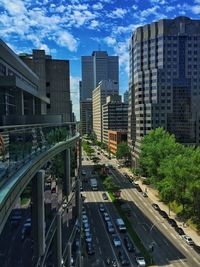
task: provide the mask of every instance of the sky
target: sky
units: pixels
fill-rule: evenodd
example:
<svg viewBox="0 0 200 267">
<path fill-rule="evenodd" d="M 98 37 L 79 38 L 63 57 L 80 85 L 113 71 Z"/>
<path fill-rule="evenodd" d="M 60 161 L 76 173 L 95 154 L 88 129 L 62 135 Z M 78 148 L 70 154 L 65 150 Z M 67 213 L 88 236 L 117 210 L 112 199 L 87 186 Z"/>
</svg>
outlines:
<svg viewBox="0 0 200 267">
<path fill-rule="evenodd" d="M 123 94 L 128 87 L 129 56 L 128 51 L 129 41 L 132 34 L 136 28 L 145 24 L 165 18 L 173 18 L 177 16 L 187 16 L 193 19 L 200 19 L 200 0 L 98 0 L 37 0 L 33 1 L 29 0 L 0 0 L 0 37 L 16 53 L 31 53 L 33 49 L 43 49 L 55 59 L 70 60 L 70 75 L 71 97 L 73 104 L 73 110 L 79 120 L 79 80 L 81 80 L 81 56 L 91 55 L 92 51 L 99 50 L 107 51 L 109 55 L 119 55 L 120 84 L 120 93 Z"/>
</svg>

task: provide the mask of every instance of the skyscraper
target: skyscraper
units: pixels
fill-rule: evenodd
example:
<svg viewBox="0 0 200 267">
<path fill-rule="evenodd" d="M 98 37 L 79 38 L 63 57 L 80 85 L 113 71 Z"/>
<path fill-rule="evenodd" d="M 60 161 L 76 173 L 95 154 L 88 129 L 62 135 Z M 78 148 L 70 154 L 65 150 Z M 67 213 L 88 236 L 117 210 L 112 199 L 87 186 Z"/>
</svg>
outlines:
<svg viewBox="0 0 200 267">
<path fill-rule="evenodd" d="M 123 95 L 123 102 L 127 104 L 128 104 L 129 100 L 129 97 L 128 90 L 126 90 Z"/>
<path fill-rule="evenodd" d="M 200 20 L 192 20 L 186 17 L 178 17 L 174 19 L 165 19 L 137 28 L 133 34 L 130 41 L 130 51 L 129 110 L 129 127 L 128 136 L 129 144 L 132 149 L 133 160 L 136 165 L 139 157 L 141 140 L 150 130 L 161 126 L 171 133 L 175 134 L 177 141 L 186 144 L 199 144 L 199 130 L 200 108 L 199 104 L 200 100 L 200 82 L 199 78 L 200 72 Z"/>
<path fill-rule="evenodd" d="M 91 56 L 82 56 L 81 60 L 82 66 L 82 80 L 80 84 L 80 102 L 85 101 L 83 102 L 88 101 L 92 105 L 91 101 L 92 97 L 92 91 L 97 87 L 99 82 L 103 80 L 109 80 L 116 81 L 119 85 L 119 69 L 118 56 L 108 56 L 107 52 L 105 51 L 94 51 Z M 82 109 L 80 116 L 81 124 L 85 125 L 87 123 L 83 120 L 88 119 L 86 118 L 81 113 L 86 114 L 88 113 L 86 112 Z M 84 129 L 82 129 L 82 134 L 88 133 L 89 132 L 84 132 Z"/>
</svg>

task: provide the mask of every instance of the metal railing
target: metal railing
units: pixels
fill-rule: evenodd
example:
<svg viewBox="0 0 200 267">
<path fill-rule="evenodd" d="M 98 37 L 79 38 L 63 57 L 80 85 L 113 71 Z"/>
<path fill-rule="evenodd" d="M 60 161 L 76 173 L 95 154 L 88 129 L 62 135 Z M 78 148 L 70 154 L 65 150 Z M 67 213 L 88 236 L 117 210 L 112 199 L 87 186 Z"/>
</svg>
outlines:
<svg viewBox="0 0 200 267">
<path fill-rule="evenodd" d="M 52 147 L 57 143 L 69 139 L 76 134 L 76 123 L 67 123 L 57 124 L 37 124 L 18 126 L 10 126 L 0 127 L 0 187 L 14 174 L 22 167 L 28 162 L 33 159 L 46 150 L 50 149 Z"/>
</svg>

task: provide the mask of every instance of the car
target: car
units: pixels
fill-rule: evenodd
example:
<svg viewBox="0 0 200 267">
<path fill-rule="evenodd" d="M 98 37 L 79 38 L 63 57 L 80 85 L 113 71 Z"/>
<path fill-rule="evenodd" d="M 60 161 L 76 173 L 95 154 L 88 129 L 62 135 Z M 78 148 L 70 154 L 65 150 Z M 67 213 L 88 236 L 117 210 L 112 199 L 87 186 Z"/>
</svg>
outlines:
<svg viewBox="0 0 200 267">
<path fill-rule="evenodd" d="M 140 186 L 138 186 L 140 185 L 136 186 L 136 190 L 139 192 L 142 192 L 142 190 Z"/>
<path fill-rule="evenodd" d="M 82 170 L 81 173 L 82 175 L 86 175 L 86 171 L 84 170 Z"/>
<path fill-rule="evenodd" d="M 87 215 L 82 215 L 82 222 L 84 223 L 88 223 L 88 219 Z"/>
<path fill-rule="evenodd" d="M 85 241 L 88 242 L 92 242 L 92 236 L 90 232 L 88 231 L 86 231 L 85 234 Z"/>
<path fill-rule="evenodd" d="M 86 231 L 90 230 L 90 226 L 89 223 L 84 223 L 83 226 L 85 231 Z"/>
<path fill-rule="evenodd" d="M 31 222 L 28 222 L 24 223 L 21 234 L 21 239 L 22 241 L 26 239 L 26 237 L 30 236 L 31 234 Z"/>
<path fill-rule="evenodd" d="M 94 255 L 95 253 L 94 248 L 92 242 L 87 242 L 86 245 L 86 250 L 88 255 Z"/>
<path fill-rule="evenodd" d="M 145 267 L 146 265 L 146 263 L 144 257 L 139 254 L 137 254 L 135 258 L 136 262 L 138 266 L 139 267 Z"/>
<path fill-rule="evenodd" d="M 175 227 L 175 231 L 180 235 L 185 235 L 185 234 L 184 230 L 180 227 L 176 226 L 178 227 Z"/>
<path fill-rule="evenodd" d="M 173 227 L 177 227 L 178 226 L 175 220 L 171 218 L 168 218 L 168 223 Z"/>
<path fill-rule="evenodd" d="M 85 207 L 82 207 L 82 215 L 86 215 L 86 211 Z"/>
<path fill-rule="evenodd" d="M 145 191 L 142 193 L 143 197 L 148 197 L 147 193 Z"/>
<path fill-rule="evenodd" d="M 191 237 L 187 236 L 188 235 L 183 235 L 182 237 L 185 242 L 189 245 L 194 245 L 194 242 Z"/>
<path fill-rule="evenodd" d="M 99 204 L 99 208 L 100 212 L 104 212 L 105 210 L 105 205 L 103 204 Z"/>
<path fill-rule="evenodd" d="M 160 209 L 159 205 L 155 203 L 153 203 L 152 206 L 155 210 L 159 211 Z"/>
<path fill-rule="evenodd" d="M 125 235 L 124 238 L 124 242 L 126 249 L 130 252 L 134 252 L 135 250 L 135 248 L 132 241 L 128 235 Z"/>
<path fill-rule="evenodd" d="M 112 234 L 113 243 L 115 247 L 120 247 L 121 246 L 121 242 L 117 234 Z"/>
<path fill-rule="evenodd" d="M 79 239 L 75 239 L 72 244 L 72 253 L 76 253 L 80 248 L 80 240 Z"/>
<path fill-rule="evenodd" d="M 130 263 L 126 254 L 124 250 L 121 248 L 118 253 L 118 256 L 122 266 L 129 266 L 130 264 Z"/>
<path fill-rule="evenodd" d="M 102 193 L 102 196 L 103 200 L 108 200 L 108 197 L 106 193 Z"/>
<path fill-rule="evenodd" d="M 163 218 L 168 219 L 169 218 L 166 212 L 162 210 L 159 210 L 159 213 Z"/>
<path fill-rule="evenodd" d="M 114 233 L 115 231 L 114 227 L 111 221 L 107 221 L 107 229 L 109 233 Z"/>
<path fill-rule="evenodd" d="M 110 217 L 108 213 L 106 212 L 103 213 L 104 219 L 106 221 L 110 221 Z"/>
</svg>

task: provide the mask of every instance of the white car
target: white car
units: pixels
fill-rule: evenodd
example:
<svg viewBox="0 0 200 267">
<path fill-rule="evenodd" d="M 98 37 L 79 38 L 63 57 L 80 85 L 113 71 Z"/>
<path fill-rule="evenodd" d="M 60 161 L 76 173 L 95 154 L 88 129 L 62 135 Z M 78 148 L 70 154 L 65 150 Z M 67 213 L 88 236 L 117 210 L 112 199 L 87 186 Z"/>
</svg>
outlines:
<svg viewBox="0 0 200 267">
<path fill-rule="evenodd" d="M 114 246 L 116 247 L 120 247 L 121 246 L 121 242 L 117 234 L 112 234 L 113 242 Z"/>
<path fill-rule="evenodd" d="M 192 238 L 186 235 L 183 235 L 182 237 L 185 242 L 189 245 L 194 245 L 194 241 L 191 239 Z"/>
<path fill-rule="evenodd" d="M 92 242 L 92 236 L 90 232 L 88 231 L 86 231 L 85 234 L 85 241 L 88 242 Z"/>
<path fill-rule="evenodd" d="M 84 223 L 88 223 L 88 219 L 87 215 L 82 215 L 82 222 Z"/>
<path fill-rule="evenodd" d="M 146 264 L 145 260 L 143 256 L 136 256 L 136 261 L 139 267 L 145 267 L 146 265 Z"/>
</svg>

